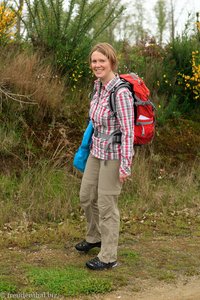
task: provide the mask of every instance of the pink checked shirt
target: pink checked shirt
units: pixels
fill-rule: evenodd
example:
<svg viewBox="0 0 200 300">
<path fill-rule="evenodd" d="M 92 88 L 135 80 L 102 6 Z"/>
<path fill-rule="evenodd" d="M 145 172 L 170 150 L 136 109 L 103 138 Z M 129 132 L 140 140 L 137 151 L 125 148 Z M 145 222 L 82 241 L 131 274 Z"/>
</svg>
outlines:
<svg viewBox="0 0 200 300">
<path fill-rule="evenodd" d="M 120 159 L 120 169 L 119 171 L 120 175 L 131 175 L 131 170 L 132 158 L 134 154 L 133 144 L 134 138 L 134 123 L 133 100 L 130 91 L 126 88 L 122 88 L 117 92 L 116 101 L 116 106 L 117 116 L 115 117 L 109 107 L 109 97 L 110 93 L 114 86 L 120 84 L 120 79 L 117 74 L 115 78 L 114 78 L 105 85 L 101 87 L 100 80 L 95 81 L 94 89 L 96 92 L 93 97 L 90 104 L 90 111 L 89 113 L 95 129 L 102 134 L 109 135 L 114 131 L 119 128 L 122 133 L 121 144 L 113 143 L 108 146 L 108 141 L 100 137 L 96 137 L 93 135 L 91 150 L 91 154 L 97 158 L 104 160 L 111 160 Z"/>
</svg>

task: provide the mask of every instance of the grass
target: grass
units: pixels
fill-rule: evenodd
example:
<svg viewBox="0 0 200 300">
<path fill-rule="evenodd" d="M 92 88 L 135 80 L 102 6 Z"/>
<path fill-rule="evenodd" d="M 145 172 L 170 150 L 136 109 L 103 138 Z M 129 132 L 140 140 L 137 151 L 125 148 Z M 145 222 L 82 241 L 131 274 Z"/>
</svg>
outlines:
<svg viewBox="0 0 200 300">
<path fill-rule="evenodd" d="M 15 148 L 20 144 L 21 140 L 20 133 L 15 130 L 14 128 L 14 124 L 10 126 L 9 130 L 3 126 L 1 127 L 0 128 L 0 136 L 1 140 L 0 151 L 1 153 L 8 154 L 13 151 L 13 148 Z M 13 129 L 12 127 L 13 125 Z"/>
<path fill-rule="evenodd" d="M 6 223 L 18 221 L 42 223 L 47 222 L 54 222 L 59 223 L 67 220 L 72 213 L 74 219 L 79 218 L 80 212 L 79 198 L 80 176 L 70 172 L 66 168 L 53 166 L 47 161 L 41 160 L 34 167 L 24 170 L 19 173 L 10 173 L 0 176 L 0 220 L 1 226 Z M 179 164 L 179 166 L 171 166 L 164 164 L 162 158 L 151 150 L 145 149 L 139 149 L 134 160 L 131 180 L 126 183 L 120 196 L 119 203 L 120 207 L 129 218 L 129 214 L 132 213 L 139 217 L 147 213 L 155 212 L 164 214 L 168 214 L 186 209 L 194 209 L 198 206 L 199 196 L 200 168 L 197 161 L 190 165 Z"/>
<path fill-rule="evenodd" d="M 162 213 L 180 210 L 189 207 L 194 207 L 198 204 L 199 194 L 199 177 L 200 171 L 198 161 L 194 162 L 192 166 L 180 164 L 174 167 L 163 163 L 163 160 L 152 152 L 148 155 L 139 149 L 139 150 L 133 163 L 133 174 L 131 180 L 125 186 L 121 196 L 123 205 L 122 208 L 133 211 L 139 214 L 146 212 L 162 212 Z"/>
<path fill-rule="evenodd" d="M 17 289 L 15 284 L 13 284 L 3 279 L 3 281 L 1 278 L 0 285 L 0 293 L 6 292 L 8 293 L 12 293 L 16 292 Z M 1 293 L 0 296 L 1 298 Z"/>
<path fill-rule="evenodd" d="M 42 291 L 47 291 L 53 294 L 61 295 L 66 296 L 75 296 L 83 294 L 103 293 L 108 292 L 112 290 L 112 281 L 107 278 L 95 278 L 92 273 L 86 270 L 78 268 L 74 266 L 69 266 L 65 268 L 40 268 L 36 267 L 36 268 L 31 267 L 28 273 L 28 277 L 31 283 Z"/>
<path fill-rule="evenodd" d="M 37 167 L 21 173 L 20 177 L 18 177 L 14 174 L 0 177 L 0 188 L 1 186 L 0 200 L 1 214 L 0 212 L 1 226 L 5 223 L 17 220 L 17 219 L 22 221 L 27 220 L 27 222 L 34 222 L 53 221 L 60 222 L 64 219 L 66 219 L 73 210 L 78 201 L 78 186 L 79 180 L 77 179 L 71 180 L 72 177 L 67 173 L 65 169 L 50 168 L 44 161 L 41 166 L 39 163 Z"/>
<path fill-rule="evenodd" d="M 93 299 L 94 294 L 103 294 L 123 288 L 130 289 L 135 292 L 142 290 L 143 281 L 151 283 L 151 281 L 157 282 L 176 283 L 182 276 L 187 278 L 200 275 L 200 254 L 198 250 L 200 245 L 199 236 L 195 234 L 199 229 L 199 223 L 193 214 L 189 214 L 187 219 L 183 215 L 173 215 L 166 217 L 154 214 L 145 215 L 140 219 L 127 220 L 122 212 L 122 222 L 119 245 L 118 258 L 119 265 L 117 271 L 113 270 L 98 272 L 87 270 L 85 267 L 85 262 L 98 254 L 98 249 L 94 249 L 87 254 L 80 254 L 74 249 L 74 245 L 79 239 L 83 237 L 85 224 L 84 224 L 70 216 L 68 224 L 58 224 L 52 223 L 47 226 L 36 224 L 33 233 L 29 230 L 17 234 L 17 228 L 14 230 L 4 228 L 1 232 L 1 236 L 4 242 L 0 245 L 1 293 L 48 293 L 65 297 L 76 297 L 82 299 Z M 192 223 L 188 224 L 188 217 Z M 68 248 L 63 248 L 65 243 Z"/>
</svg>

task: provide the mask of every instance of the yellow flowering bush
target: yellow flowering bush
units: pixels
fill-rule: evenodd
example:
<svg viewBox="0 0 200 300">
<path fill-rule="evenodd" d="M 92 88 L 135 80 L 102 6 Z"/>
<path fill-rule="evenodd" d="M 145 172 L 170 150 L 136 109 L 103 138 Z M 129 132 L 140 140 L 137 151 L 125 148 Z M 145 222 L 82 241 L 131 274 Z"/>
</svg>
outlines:
<svg viewBox="0 0 200 300">
<path fill-rule="evenodd" d="M 12 10 L 4 5 L 5 4 L 0 3 L 0 44 L 2 44 L 11 39 L 9 38 L 13 35 L 14 31 L 14 27 L 16 23 L 17 19 L 16 13 Z"/>
<path fill-rule="evenodd" d="M 81 70 L 80 69 L 78 65 L 76 67 L 75 65 L 76 69 L 74 67 L 74 69 L 70 77 L 70 79 L 72 87 L 71 88 L 73 92 L 76 88 L 77 86 L 77 82 L 78 84 L 83 75 L 83 71 Z"/>
<path fill-rule="evenodd" d="M 192 95 L 195 100 L 200 99 L 200 52 L 198 51 L 193 51 L 192 54 L 192 62 L 191 60 L 192 66 L 192 70 L 191 75 L 187 75 L 179 73 L 180 78 L 178 82 L 179 85 L 184 85 L 184 89 L 187 91 L 191 92 Z"/>
<path fill-rule="evenodd" d="M 198 22 L 200 21 L 196 22 L 197 31 L 200 32 L 200 22 Z"/>
</svg>

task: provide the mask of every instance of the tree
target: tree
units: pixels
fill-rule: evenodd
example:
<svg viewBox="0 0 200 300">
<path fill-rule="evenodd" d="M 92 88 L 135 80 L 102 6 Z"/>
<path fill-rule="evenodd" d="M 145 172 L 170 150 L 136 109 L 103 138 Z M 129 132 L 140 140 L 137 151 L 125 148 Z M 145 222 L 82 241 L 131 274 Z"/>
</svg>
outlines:
<svg viewBox="0 0 200 300">
<path fill-rule="evenodd" d="M 163 35 L 165 28 L 166 30 L 167 20 L 167 11 L 166 4 L 165 0 L 158 0 L 155 5 L 154 8 L 155 13 L 157 21 L 157 29 L 158 33 L 159 45 L 162 45 L 163 41 Z"/>
<path fill-rule="evenodd" d="M 103 10 L 97 17 L 94 24 L 94 30 L 95 30 L 100 26 L 98 25 L 102 24 L 108 11 L 112 12 L 113 8 L 115 8 L 115 12 L 114 13 L 117 17 L 113 20 L 112 21 L 99 36 L 97 39 L 98 40 L 111 43 L 111 44 L 115 44 L 116 38 L 115 31 L 122 17 L 122 13 L 124 9 L 124 8 L 121 4 L 121 0 L 108 0 L 107 2 L 107 6 L 105 6 Z"/>
<path fill-rule="evenodd" d="M 132 44 L 136 43 L 137 44 L 143 43 L 146 39 L 147 32 L 144 28 L 145 18 L 145 10 L 143 2 L 135 0 L 131 2 L 131 10 L 128 10 L 128 5 L 130 5 L 130 3 L 128 4 L 127 2 L 127 12 L 124 14 L 122 19 L 118 26 L 119 36 L 120 40 L 128 41 Z"/>
<path fill-rule="evenodd" d="M 174 42 L 175 38 L 175 16 L 174 18 L 175 11 L 174 4 L 173 0 L 170 0 L 170 31 L 171 41 Z"/>
<path fill-rule="evenodd" d="M 16 0 L 15 3 L 17 8 L 16 12 L 17 16 L 16 28 L 16 32 L 19 39 L 20 38 L 21 30 L 21 17 L 24 5 L 24 0 Z"/>
</svg>

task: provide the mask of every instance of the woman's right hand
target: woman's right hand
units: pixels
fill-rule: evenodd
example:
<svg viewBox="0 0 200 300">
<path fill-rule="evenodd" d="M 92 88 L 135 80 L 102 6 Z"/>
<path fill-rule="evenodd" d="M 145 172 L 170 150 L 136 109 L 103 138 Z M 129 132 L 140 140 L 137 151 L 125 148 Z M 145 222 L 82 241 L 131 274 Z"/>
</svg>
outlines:
<svg viewBox="0 0 200 300">
<path fill-rule="evenodd" d="M 123 183 L 128 179 L 129 175 L 120 175 L 119 177 L 120 183 Z"/>
</svg>

